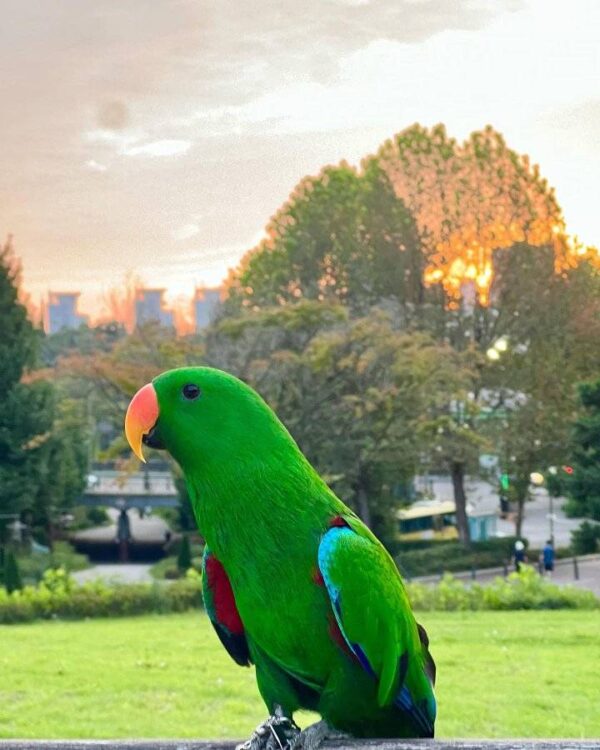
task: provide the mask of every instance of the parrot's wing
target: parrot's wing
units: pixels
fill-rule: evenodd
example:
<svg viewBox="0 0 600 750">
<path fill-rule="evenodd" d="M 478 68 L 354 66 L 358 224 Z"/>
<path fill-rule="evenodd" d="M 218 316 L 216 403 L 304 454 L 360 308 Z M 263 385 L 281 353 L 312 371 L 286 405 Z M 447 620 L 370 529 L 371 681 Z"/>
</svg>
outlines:
<svg viewBox="0 0 600 750">
<path fill-rule="evenodd" d="M 232 658 L 242 666 L 250 666 L 251 660 L 243 624 L 238 611 L 230 581 L 223 566 L 217 558 L 205 546 L 202 568 L 202 581 L 204 606 L 219 638 Z"/>
<path fill-rule="evenodd" d="M 405 590 L 394 563 L 385 550 L 366 529 L 362 533 L 362 526 L 341 519 L 342 523 L 336 524 L 325 533 L 319 546 L 318 565 L 329 596 L 337 623 L 345 641 L 360 664 L 378 683 L 378 702 L 380 706 L 395 705 L 409 715 L 425 736 L 432 736 L 435 717 L 435 701 L 432 688 L 432 661 L 427 649 L 425 631 L 420 632 L 413 616 Z"/>
</svg>

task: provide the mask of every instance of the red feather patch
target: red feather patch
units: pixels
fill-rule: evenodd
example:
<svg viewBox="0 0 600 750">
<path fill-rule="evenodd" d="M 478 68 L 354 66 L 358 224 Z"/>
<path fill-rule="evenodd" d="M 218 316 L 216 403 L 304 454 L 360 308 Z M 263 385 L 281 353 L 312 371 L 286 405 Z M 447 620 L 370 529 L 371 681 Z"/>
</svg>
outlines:
<svg viewBox="0 0 600 750">
<path fill-rule="evenodd" d="M 313 582 L 318 585 L 320 586 L 324 586 L 325 584 L 323 577 L 319 568 L 315 567 L 313 571 L 312 578 Z"/>
<path fill-rule="evenodd" d="M 341 516 L 338 515 L 331 520 L 329 524 L 329 528 L 340 527 L 349 527 L 349 525 L 345 519 Z"/>
<path fill-rule="evenodd" d="M 334 616 L 332 614 L 328 616 L 329 624 L 329 633 L 332 639 L 340 648 L 344 652 L 351 657 L 356 660 L 356 657 L 349 647 L 346 641 Z"/>
<path fill-rule="evenodd" d="M 211 554 L 206 561 L 205 571 L 208 579 L 208 585 L 213 595 L 213 603 L 216 619 L 222 625 L 233 635 L 244 635 L 244 627 L 237 609 L 231 584 L 224 568 L 218 559 Z"/>
</svg>

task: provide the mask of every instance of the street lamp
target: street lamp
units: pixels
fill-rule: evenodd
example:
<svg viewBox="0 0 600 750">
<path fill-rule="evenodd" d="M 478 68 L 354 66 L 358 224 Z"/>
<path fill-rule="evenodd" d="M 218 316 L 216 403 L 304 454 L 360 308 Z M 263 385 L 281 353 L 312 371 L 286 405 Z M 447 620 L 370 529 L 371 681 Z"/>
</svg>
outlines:
<svg viewBox="0 0 600 750">
<path fill-rule="evenodd" d="M 501 355 L 502 354 L 508 351 L 509 342 L 507 336 L 500 336 L 494 343 L 491 347 L 487 349 L 486 354 L 487 358 L 493 361 L 499 360 Z"/>
<path fill-rule="evenodd" d="M 554 523 L 553 500 L 554 498 L 553 491 L 550 491 L 550 487 L 548 492 L 549 498 L 549 522 L 550 540 L 554 546 Z M 554 477 L 557 475 L 558 471 L 556 466 L 550 466 L 548 469 L 548 473 Z"/>
</svg>

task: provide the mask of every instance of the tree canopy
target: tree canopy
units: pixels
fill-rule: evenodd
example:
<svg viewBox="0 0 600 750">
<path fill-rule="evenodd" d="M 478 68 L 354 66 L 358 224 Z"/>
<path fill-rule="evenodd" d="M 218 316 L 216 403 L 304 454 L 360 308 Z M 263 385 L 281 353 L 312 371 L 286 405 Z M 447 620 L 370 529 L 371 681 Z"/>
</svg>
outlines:
<svg viewBox="0 0 600 750">
<path fill-rule="evenodd" d="M 386 298 L 396 298 L 413 305 L 423 302 L 423 260 L 415 224 L 411 214 L 396 196 L 385 173 L 373 162 L 362 171 L 343 163 L 337 166 L 326 167 L 319 175 L 303 179 L 266 227 L 267 239 L 247 254 L 229 280 L 229 307 L 233 304 L 250 307 L 289 303 L 304 299 L 341 301 L 357 313 L 363 313 L 371 306 Z"/>
<path fill-rule="evenodd" d="M 534 246 L 551 245 L 555 251 L 557 270 L 569 265 L 564 222 L 554 191 L 526 155 L 521 155 L 508 147 L 501 135 L 490 126 L 475 132 L 462 144 L 449 136 L 442 124 L 429 129 L 416 124 L 388 140 L 378 151 L 375 160 L 388 176 L 396 194 L 412 212 L 418 227 L 426 258 L 424 277 L 426 283 L 441 283 L 454 305 L 461 296 L 461 286 L 470 281 L 474 285 L 479 303 L 487 305 L 494 271 L 493 251 L 525 243 Z"/>
</svg>

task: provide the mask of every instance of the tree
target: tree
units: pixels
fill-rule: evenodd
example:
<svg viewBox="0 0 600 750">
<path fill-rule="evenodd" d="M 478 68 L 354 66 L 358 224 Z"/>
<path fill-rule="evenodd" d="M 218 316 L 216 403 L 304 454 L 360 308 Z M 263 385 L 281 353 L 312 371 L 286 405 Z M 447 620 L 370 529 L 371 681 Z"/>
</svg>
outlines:
<svg viewBox="0 0 600 750">
<path fill-rule="evenodd" d="M 114 433 L 118 438 L 115 447 L 117 453 L 129 453 L 123 434 L 122 425 L 123 417 L 130 399 L 138 389 L 165 370 L 185 366 L 202 364 L 204 347 L 196 338 L 175 338 L 170 331 L 151 321 L 135 329 L 133 333 L 119 340 L 108 352 L 100 349 L 87 354 L 79 353 L 66 355 L 59 358 L 52 373 L 53 377 L 57 377 L 83 400 L 91 399 L 92 417 L 97 421 L 103 420 L 114 425 Z"/>
<path fill-rule="evenodd" d="M 560 274 L 554 273 L 551 253 L 542 249 L 522 248 L 519 254 L 501 259 L 502 272 L 492 288 L 496 313 L 494 325 L 489 331 L 503 343 L 502 351 L 492 350 L 495 358 L 487 359 L 480 378 L 480 397 L 490 418 L 485 425 L 487 434 L 499 448 L 502 470 L 511 477 L 510 498 L 518 506 L 515 520 L 517 535 L 521 535 L 524 507 L 531 490 L 530 476 L 534 472 L 546 473 L 549 466 L 564 465 L 570 428 L 578 409 L 574 383 L 600 370 L 600 354 L 590 343 L 600 335 L 600 278 L 596 269 L 586 261 Z"/>
<path fill-rule="evenodd" d="M 571 442 L 571 454 L 570 463 L 574 471 L 566 482 L 567 491 L 570 499 L 571 511 L 576 514 L 600 521 L 600 378 L 592 382 L 583 383 L 578 386 L 578 398 L 583 409 L 574 426 Z"/>
<path fill-rule="evenodd" d="M 467 546 L 470 542 L 470 533 L 467 512 L 467 498 L 465 488 L 465 478 L 468 470 L 476 466 L 479 454 L 488 444 L 484 437 L 477 431 L 477 417 L 479 410 L 469 389 L 473 381 L 474 370 L 463 365 L 462 382 L 457 384 L 463 388 L 461 393 L 457 387 L 454 393 L 455 398 L 442 403 L 423 420 L 420 429 L 420 437 L 424 447 L 422 461 L 437 467 L 443 467 L 448 471 L 452 481 L 456 512 L 457 528 L 460 541 Z M 455 354 L 455 361 L 460 361 Z"/>
<path fill-rule="evenodd" d="M 426 255 L 424 279 L 427 284 L 441 283 L 452 304 L 457 305 L 466 284 L 473 284 L 479 304 L 487 305 L 494 272 L 493 254 L 495 250 L 525 243 L 534 246 L 550 245 L 554 248 L 557 271 L 572 265 L 561 211 L 552 190 L 541 176 L 537 165 L 531 165 L 528 156 L 518 154 L 507 146 L 502 136 L 490 126 L 472 134 L 462 145 L 448 135 L 443 124 L 428 129 L 416 124 L 385 142 L 374 159 L 387 175 L 397 195 L 414 215 Z"/>
<path fill-rule="evenodd" d="M 388 317 L 382 313 L 365 318 L 349 319 L 343 308 L 305 301 L 294 306 L 266 310 L 221 322 L 207 343 L 207 360 L 241 376 L 258 389 L 280 416 L 311 462 L 339 495 L 353 507 L 365 522 L 386 538 L 390 537 L 398 502 L 393 489 L 414 476 L 423 447 L 419 425 L 429 412 L 436 412 L 460 392 L 463 386 L 464 369 L 453 351 L 422 334 L 407 334 L 394 327 Z"/>
<path fill-rule="evenodd" d="M 43 338 L 41 346 L 41 361 L 48 366 L 54 366 L 59 357 L 74 354 L 80 354 L 87 355 L 96 352 L 108 352 L 112 350 L 117 342 L 125 336 L 125 329 L 121 323 L 111 322 L 94 326 L 82 325 L 76 329 L 63 329 L 54 334 L 47 335 Z"/>
<path fill-rule="evenodd" d="M 0 514 L 18 514 L 28 506 L 38 487 L 35 478 L 43 449 L 52 429 L 53 414 L 52 389 L 48 383 L 40 382 L 23 383 L 22 378 L 34 364 L 39 340 L 38 334 L 29 320 L 26 309 L 19 299 L 19 267 L 12 250 L 11 243 L 7 242 L 0 252 L 0 319 L 2 323 L 2 335 L 0 339 Z"/>
<path fill-rule="evenodd" d="M 363 314 L 373 305 L 387 298 L 394 298 L 409 306 L 423 302 L 423 260 L 414 221 L 402 202 L 396 197 L 387 177 L 375 162 L 371 162 L 361 171 L 344 163 L 324 168 L 318 176 L 303 179 L 267 227 L 268 238 L 247 254 L 229 280 L 229 298 L 225 308 L 266 306 L 293 303 L 301 299 L 341 301 L 356 314 Z"/>
</svg>

